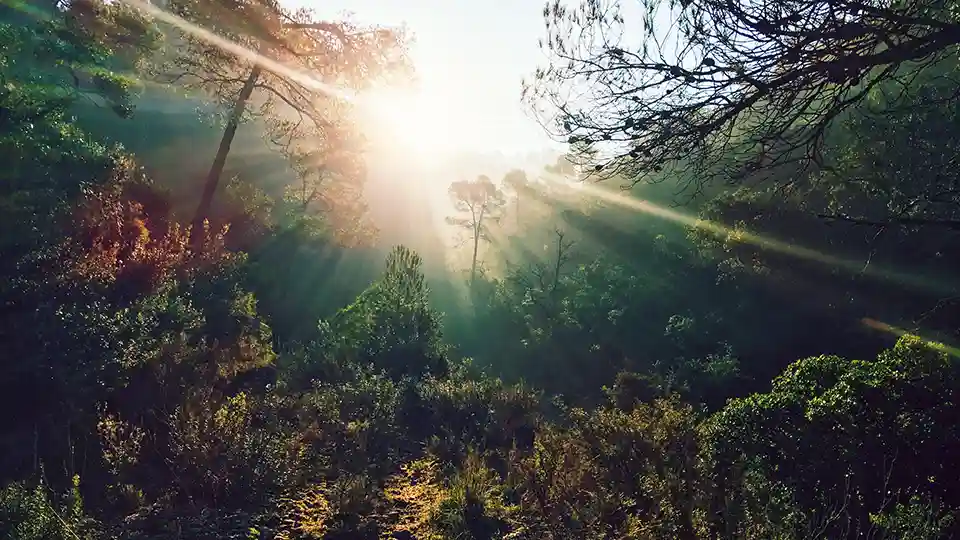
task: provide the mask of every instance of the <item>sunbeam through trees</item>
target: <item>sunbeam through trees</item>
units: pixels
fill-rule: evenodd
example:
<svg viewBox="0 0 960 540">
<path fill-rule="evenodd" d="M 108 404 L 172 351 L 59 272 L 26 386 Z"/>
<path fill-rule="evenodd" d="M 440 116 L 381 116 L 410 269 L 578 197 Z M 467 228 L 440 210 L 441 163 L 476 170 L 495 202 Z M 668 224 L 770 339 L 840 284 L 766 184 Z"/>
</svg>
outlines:
<svg viewBox="0 0 960 540">
<path fill-rule="evenodd" d="M 960 537 L 960 278 L 960 108 L 960 5 L 952 0 L 855 1 L 600 0 L 502 3 L 269 0 L 0 0 L 0 410 L 0 538 L 15 540 L 586 540 L 950 539 Z"/>
</svg>

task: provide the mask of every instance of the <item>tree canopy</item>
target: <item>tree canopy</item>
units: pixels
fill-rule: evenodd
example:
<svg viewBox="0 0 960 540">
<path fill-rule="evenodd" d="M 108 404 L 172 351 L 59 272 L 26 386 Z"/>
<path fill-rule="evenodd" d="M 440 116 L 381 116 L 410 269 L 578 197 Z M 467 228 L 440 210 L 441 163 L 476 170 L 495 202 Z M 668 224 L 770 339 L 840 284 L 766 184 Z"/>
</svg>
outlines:
<svg viewBox="0 0 960 540">
<path fill-rule="evenodd" d="M 604 151 L 595 171 L 630 172 L 645 180 L 666 167 L 679 165 L 689 182 L 698 183 L 720 176 L 742 176 L 779 165 L 818 162 L 828 126 L 880 91 L 893 100 L 921 71 L 953 64 L 960 31 L 954 3 L 921 0 L 886 3 L 861 2 L 857 0 L 806 0 L 776 3 L 733 4 L 718 0 L 645 0 L 634 10 L 619 2 L 586 1 L 574 6 L 555 1 L 544 7 L 547 33 L 541 44 L 549 55 L 549 65 L 538 70 L 528 89 L 531 101 L 546 103 L 543 121 L 557 137 L 602 144 Z M 952 103 L 956 96 L 942 95 L 943 103 Z"/>
<path fill-rule="evenodd" d="M 239 123 L 252 116 L 264 120 L 270 140 L 293 158 L 305 185 L 302 205 L 315 201 L 317 194 L 305 186 L 316 182 L 318 177 L 336 181 L 340 197 L 326 199 L 328 207 L 344 210 L 343 223 L 356 222 L 358 190 L 364 179 L 362 160 L 363 140 L 351 118 L 350 93 L 405 76 L 409 72 L 403 34 L 395 29 L 360 26 L 343 21 L 323 21 L 306 9 L 291 11 L 274 2 L 201 2 L 173 0 L 169 9 L 181 22 L 168 30 L 179 45 L 157 63 L 158 80 L 201 92 L 214 98 L 226 121 L 224 134 L 206 180 L 193 225 L 197 230 L 207 218 Z M 227 49 L 221 39 L 234 46 Z"/>
</svg>

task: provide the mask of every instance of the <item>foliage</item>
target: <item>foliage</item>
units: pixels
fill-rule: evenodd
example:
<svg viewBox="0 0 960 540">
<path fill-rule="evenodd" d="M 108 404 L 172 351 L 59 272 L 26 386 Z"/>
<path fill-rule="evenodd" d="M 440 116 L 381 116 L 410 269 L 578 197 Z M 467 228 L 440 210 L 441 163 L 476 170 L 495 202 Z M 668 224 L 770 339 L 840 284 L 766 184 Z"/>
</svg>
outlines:
<svg viewBox="0 0 960 540">
<path fill-rule="evenodd" d="M 897 64 L 920 72 L 916 81 L 874 83 L 859 104 L 808 102 L 812 128 L 820 105 L 844 109 L 824 134 L 824 164 L 811 170 L 761 168 L 784 192 L 731 176 L 738 189 L 717 189 L 684 211 L 665 207 L 685 178 L 674 169 L 659 172 L 660 185 L 626 193 L 584 184 L 584 164 L 567 155 L 537 174 L 513 169 L 502 179 L 514 205 L 487 176 L 450 186 L 458 213 L 448 221 L 471 234 L 474 272 L 457 305 L 445 297 L 428 252 L 328 249 L 359 220 L 353 214 L 341 225 L 312 214 L 355 194 L 360 175 L 350 115 L 319 99 L 317 155 L 290 155 L 305 172 L 295 206 L 256 181 L 258 172 L 242 166 L 228 186 L 231 208 L 215 226 L 185 226 L 161 179 L 132 152 L 108 145 L 81 128 L 72 107 L 91 96 L 128 116 L 154 24 L 121 2 L 76 1 L 39 6 L 5 1 L 0 17 L 0 131 L 0 316 L 0 444 L 0 536 L 26 540 L 275 538 L 650 539 L 951 538 L 959 535 L 960 488 L 953 464 L 959 448 L 956 332 L 954 147 L 956 136 L 951 62 Z M 308 19 L 271 3 L 173 2 L 174 12 L 278 59 L 306 44 L 324 53 L 323 62 L 307 60 L 330 84 L 371 82 L 369 69 L 397 46 L 391 33 L 357 34 L 359 52 L 338 48 L 356 28 L 343 22 L 312 32 L 289 32 L 283 21 Z M 245 80 L 286 85 L 277 99 L 308 87 L 261 60 L 251 63 L 183 35 L 183 53 L 230 79 L 214 91 L 229 105 Z M 745 131 L 755 115 L 760 130 L 732 137 L 743 142 L 788 119 L 758 100 L 731 123 Z M 696 0 L 680 4 L 684 20 L 730 21 L 730 8 Z M 912 32 L 943 13 L 930 8 L 902 30 L 902 51 L 942 34 Z M 476 272 L 481 239 L 506 260 L 504 273 Z M 865 10 L 871 33 L 910 3 Z M 386 255 L 382 273 L 355 297 L 349 286 L 369 282 L 365 264 Z M 835 60 L 820 58 L 793 82 L 816 81 Z M 745 156 L 706 134 L 708 146 L 732 163 Z M 600 160 L 604 145 L 577 139 L 571 150 Z M 729 27 L 719 26 L 687 39 L 699 44 L 721 40 Z M 690 113 L 689 121 L 708 121 L 724 104 Z M 596 23 L 598 5 L 589 2 L 578 23 Z M 311 290 L 328 283 L 344 291 L 322 297 Z M 663 158 L 680 138 L 655 141 Z M 662 111 L 672 98 L 635 106 Z M 839 52 L 861 51 L 870 41 L 853 41 Z M 821 29 L 827 41 L 840 30 L 832 22 Z M 942 342 L 916 337 L 932 327 Z M 562 19 L 565 9 L 554 3 L 547 14 Z M 810 12 L 831 1 L 792 7 Z M 923 57 L 940 60 L 945 44 Z M 731 56 L 743 44 L 723 41 Z M 754 90 L 729 87 L 732 98 Z M 780 30 L 753 28 L 761 38 Z"/>
<path fill-rule="evenodd" d="M 176 487 L 193 501 L 208 501 L 215 506 L 230 504 L 237 498 L 274 497 L 289 486 L 299 484 L 296 476 L 302 467 L 301 462 L 305 449 L 294 440 L 287 440 L 276 427 L 269 407 L 254 403 L 251 397 L 242 392 L 224 400 L 218 408 L 211 407 L 211 395 L 190 396 L 173 414 L 171 420 L 171 457 L 168 464 L 176 471 L 175 478 L 190 480 Z"/>
<path fill-rule="evenodd" d="M 9 484 L 0 489 L 0 530 L 6 538 L 13 540 L 75 540 L 95 538 L 96 524 L 85 514 L 79 488 L 79 476 L 73 476 L 71 488 L 62 496 L 54 497 L 47 486 L 40 484 L 32 487 L 24 483 Z"/>
<path fill-rule="evenodd" d="M 335 356 L 345 356 L 362 363 L 373 363 L 397 377 L 408 375 L 420 376 L 425 373 L 443 374 L 447 368 L 445 348 L 441 340 L 439 315 L 429 305 L 428 292 L 421 269 L 422 261 L 418 255 L 401 246 L 393 249 L 388 256 L 383 277 L 360 295 L 354 303 L 340 311 L 332 320 L 321 322 L 322 339 L 326 348 Z"/>
<path fill-rule="evenodd" d="M 297 496 L 281 500 L 283 520 L 277 538 L 283 540 L 300 536 L 313 537 L 322 537 L 327 530 L 331 519 L 331 511 L 330 504 L 325 493 L 325 486 L 321 485 L 312 487 Z"/>
<path fill-rule="evenodd" d="M 948 500 L 956 488 L 954 479 L 941 467 L 943 456 L 954 451 L 959 442 L 953 426 L 943 431 L 933 426 L 952 426 L 949 418 L 955 414 L 955 366 L 946 354 L 914 337 L 903 337 L 892 350 L 882 352 L 875 362 L 849 361 L 836 357 L 824 356 L 798 361 L 774 382 L 772 392 L 732 401 L 716 419 L 717 449 L 726 460 L 750 456 L 751 466 L 760 467 L 766 477 L 792 485 L 799 504 L 829 509 L 820 526 L 831 536 L 868 530 L 871 524 L 869 515 L 890 511 L 917 496 L 931 500 Z"/>
<path fill-rule="evenodd" d="M 393 528 L 394 532 L 401 531 L 413 534 L 415 538 L 436 539 L 450 538 L 487 539 L 501 537 L 511 529 L 510 519 L 520 508 L 504 503 L 504 488 L 498 475 L 484 464 L 482 458 L 475 454 L 469 454 L 461 470 L 448 483 L 444 478 L 438 461 L 431 456 L 403 465 L 401 474 L 394 476 L 385 491 L 388 500 L 400 506 L 401 510 L 398 522 Z"/>
<path fill-rule="evenodd" d="M 807 158 L 818 158 L 826 127 L 882 84 L 908 83 L 924 69 L 953 62 L 958 41 L 956 4 L 915 0 L 877 5 L 845 0 L 804 0 L 779 4 L 734 5 L 718 0 L 644 0 L 636 13 L 617 2 L 608 4 L 587 0 L 573 6 L 555 1 L 544 9 L 547 37 L 540 42 L 548 54 L 549 65 L 537 70 L 529 98 L 551 104 L 546 121 L 558 137 L 569 137 L 569 142 L 598 143 L 608 149 L 595 170 L 641 172 L 640 179 L 652 178 L 666 167 L 679 164 L 688 174 L 684 178 L 696 187 L 710 179 L 749 174 L 787 164 L 805 166 Z M 630 30 L 640 24 L 640 35 Z M 579 99 L 569 99 L 571 89 Z"/>
<path fill-rule="evenodd" d="M 168 29 L 176 45 L 166 50 L 155 68 L 159 80 L 192 91 L 199 91 L 212 97 L 225 121 L 224 134 L 208 175 L 193 223 L 195 228 L 210 217 L 212 203 L 239 123 L 252 117 L 265 121 L 270 141 L 280 147 L 298 169 L 302 185 L 297 203 L 303 213 L 318 199 L 328 207 L 322 210 L 333 213 L 337 228 L 352 229 L 364 209 L 359 197 L 366 172 L 362 164 L 363 141 L 356 128 L 350 101 L 342 98 L 343 90 L 358 91 L 407 72 L 405 38 L 400 32 L 385 28 L 363 28 L 347 21 L 322 21 L 307 9 L 289 11 L 276 2 L 199 2 L 192 0 L 174 0 L 168 7 L 179 20 Z M 224 47 L 223 39 L 233 46 Z"/>
<path fill-rule="evenodd" d="M 388 500 L 401 505 L 402 509 L 397 524 L 393 526 L 395 531 L 406 531 L 417 537 L 431 538 L 431 522 L 437 518 L 444 496 L 443 477 L 436 460 L 428 458 L 402 465 L 401 474 L 392 477 L 385 490 L 385 494 Z"/>
</svg>

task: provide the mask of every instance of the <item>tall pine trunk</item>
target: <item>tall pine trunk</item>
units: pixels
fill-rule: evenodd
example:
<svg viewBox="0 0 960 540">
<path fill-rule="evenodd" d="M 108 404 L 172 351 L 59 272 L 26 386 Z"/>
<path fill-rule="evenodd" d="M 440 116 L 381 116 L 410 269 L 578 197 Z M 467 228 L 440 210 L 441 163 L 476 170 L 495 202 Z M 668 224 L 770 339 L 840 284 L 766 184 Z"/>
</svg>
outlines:
<svg viewBox="0 0 960 540">
<path fill-rule="evenodd" d="M 263 69 L 258 65 L 254 65 L 239 94 L 230 115 L 215 158 L 206 178 L 200 202 L 192 223 L 191 240 L 194 246 L 199 247 L 203 240 L 203 231 L 204 221 L 208 219 L 216 191 L 233 141 L 247 103 L 252 94 L 257 81 Z"/>
<path fill-rule="evenodd" d="M 476 270 L 477 266 L 477 262 L 479 239 L 479 232 L 475 232 L 474 238 L 473 255 L 472 259 L 471 280 L 471 284 L 473 284 L 475 280 Z"/>
</svg>

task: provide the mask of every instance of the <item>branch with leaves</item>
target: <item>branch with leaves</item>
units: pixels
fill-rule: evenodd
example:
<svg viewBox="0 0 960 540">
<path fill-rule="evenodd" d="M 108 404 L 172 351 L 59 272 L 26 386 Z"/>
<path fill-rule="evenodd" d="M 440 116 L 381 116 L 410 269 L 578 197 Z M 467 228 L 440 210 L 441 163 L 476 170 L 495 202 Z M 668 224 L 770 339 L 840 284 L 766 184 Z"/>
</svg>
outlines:
<svg viewBox="0 0 960 540">
<path fill-rule="evenodd" d="M 628 21 L 620 1 L 586 0 L 576 7 L 549 1 L 544 10 L 548 35 L 540 45 L 548 51 L 550 62 L 524 90 L 527 100 L 541 107 L 541 120 L 555 137 L 573 143 L 598 144 L 605 151 L 593 164 L 595 174 L 604 177 L 625 173 L 638 181 L 655 181 L 658 173 L 669 167 L 681 170 L 696 189 L 711 178 L 740 179 L 758 170 L 793 163 L 817 163 L 827 125 L 861 102 L 881 83 L 893 80 L 907 81 L 926 68 L 950 58 L 960 40 L 960 21 L 955 2 L 901 1 L 893 4 L 850 0 L 793 0 L 781 2 L 741 3 L 718 0 L 640 0 L 640 19 Z"/>
<path fill-rule="evenodd" d="M 340 94 L 358 91 L 396 76 L 406 77 L 409 73 L 403 32 L 392 29 L 360 27 L 347 21 L 320 21 L 308 10 L 289 11 L 271 0 L 256 0 L 239 4 L 227 1 L 201 2 L 194 0 L 175 0 L 170 4 L 173 13 L 246 49 L 251 55 L 239 56 L 200 36 L 184 33 L 176 35 L 180 43 L 160 67 L 158 77 L 165 82 L 174 82 L 185 89 L 198 90 L 210 95 L 226 114 L 226 125 L 219 149 L 207 177 L 194 221 L 196 231 L 209 216 L 213 200 L 237 129 L 244 120 L 254 117 L 262 119 L 266 125 L 269 139 L 298 164 L 313 161 L 311 169 L 326 161 L 318 149 L 323 148 L 339 154 L 351 152 L 359 156 L 363 149 L 361 136 L 341 136 L 352 124 L 350 103 Z M 302 80 L 271 70 L 275 63 L 309 75 Z M 351 147 L 335 147 L 335 143 L 350 143 Z"/>
</svg>

